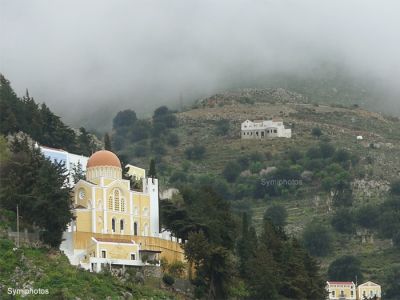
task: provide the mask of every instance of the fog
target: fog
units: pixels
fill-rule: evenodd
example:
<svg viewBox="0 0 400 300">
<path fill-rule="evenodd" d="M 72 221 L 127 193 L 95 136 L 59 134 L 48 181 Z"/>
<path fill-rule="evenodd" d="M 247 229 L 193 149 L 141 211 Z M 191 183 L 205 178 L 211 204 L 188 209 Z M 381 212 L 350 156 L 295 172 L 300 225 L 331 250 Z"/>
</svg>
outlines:
<svg viewBox="0 0 400 300">
<path fill-rule="evenodd" d="M 340 64 L 356 78 L 366 76 L 383 85 L 390 95 L 376 100 L 377 108 L 388 111 L 400 107 L 397 88 L 400 72 L 400 1 L 339 1 L 282 0 L 246 1 L 223 0 L 219 1 L 160 0 L 154 1 L 70 1 L 40 0 L 36 1 L 0 0 L 0 70 L 10 81 L 18 94 L 22 95 L 27 87 L 37 101 L 44 102 L 71 124 L 98 124 L 95 119 L 107 125 L 117 110 L 131 108 L 144 115 L 162 103 L 177 108 L 180 95 L 185 103 L 227 89 L 241 87 L 263 86 L 263 80 L 277 73 L 293 74 L 306 77 L 311 75 L 321 63 Z"/>
</svg>

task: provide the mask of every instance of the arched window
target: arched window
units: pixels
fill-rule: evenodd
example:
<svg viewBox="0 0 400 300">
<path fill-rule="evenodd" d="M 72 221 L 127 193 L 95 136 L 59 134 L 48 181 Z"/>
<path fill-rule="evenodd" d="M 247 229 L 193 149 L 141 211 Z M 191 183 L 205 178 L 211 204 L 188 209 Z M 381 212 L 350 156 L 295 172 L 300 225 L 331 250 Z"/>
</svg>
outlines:
<svg viewBox="0 0 400 300">
<path fill-rule="evenodd" d="M 134 235 L 137 236 L 138 234 L 138 226 L 137 222 L 134 222 Z"/>
<path fill-rule="evenodd" d="M 120 231 L 122 232 L 124 229 L 124 221 L 122 218 L 120 221 Z"/>
<path fill-rule="evenodd" d="M 110 195 L 108 201 L 108 208 L 109 210 L 113 210 L 113 199 L 112 195 Z"/>
<path fill-rule="evenodd" d="M 120 193 L 118 189 L 115 189 L 114 192 L 114 209 L 115 211 L 119 211 L 120 209 Z"/>
<path fill-rule="evenodd" d="M 121 212 L 125 212 L 125 200 L 122 196 L 121 198 L 121 202 L 120 206 Z"/>
<path fill-rule="evenodd" d="M 116 226 L 115 218 L 113 218 L 112 221 L 112 232 L 115 232 Z"/>
</svg>

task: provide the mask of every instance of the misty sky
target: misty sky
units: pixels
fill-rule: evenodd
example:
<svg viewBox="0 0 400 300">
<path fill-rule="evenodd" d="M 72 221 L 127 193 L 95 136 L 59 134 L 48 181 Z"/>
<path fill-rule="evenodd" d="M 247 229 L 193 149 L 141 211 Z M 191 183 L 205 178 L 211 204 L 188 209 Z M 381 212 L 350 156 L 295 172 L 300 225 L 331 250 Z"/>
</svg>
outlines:
<svg viewBox="0 0 400 300">
<path fill-rule="evenodd" d="M 40 0 L 34 1 L 0 0 L 0 71 L 11 81 L 14 88 L 20 96 L 27 88 L 37 101 L 46 103 L 57 113 L 65 117 L 68 122 L 80 120 L 89 111 L 99 110 L 107 103 L 106 109 L 116 110 L 129 107 L 139 112 L 146 112 L 162 103 L 177 105 L 180 94 L 190 100 L 232 87 L 243 82 L 248 86 L 260 76 L 277 72 L 308 73 L 321 61 L 339 61 L 359 74 L 372 74 L 396 87 L 400 72 L 400 1 L 352 1 L 258 0 L 237 1 L 231 0 L 215 1 L 166 0 L 124 1 L 70 1 Z"/>
</svg>

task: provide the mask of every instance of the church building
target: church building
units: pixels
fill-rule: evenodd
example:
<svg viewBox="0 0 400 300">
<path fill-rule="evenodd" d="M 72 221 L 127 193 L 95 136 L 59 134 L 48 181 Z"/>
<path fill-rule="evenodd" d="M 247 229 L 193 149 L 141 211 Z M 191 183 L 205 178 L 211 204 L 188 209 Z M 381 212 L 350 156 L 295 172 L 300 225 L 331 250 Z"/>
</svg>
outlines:
<svg viewBox="0 0 400 300">
<path fill-rule="evenodd" d="M 144 169 L 141 175 L 142 187 L 141 191 L 133 190 L 129 180 L 122 179 L 122 170 L 120 160 L 113 152 L 102 150 L 93 154 L 86 163 L 86 179 L 78 182 L 74 187 L 72 196 L 74 219 L 64 236 L 61 248 L 68 257 L 71 263 L 96 272 L 105 267 L 112 267 L 143 266 L 147 264 L 159 265 L 161 257 L 165 257 L 168 261 L 184 260 L 184 253 L 178 240 L 167 233 L 160 233 L 158 180 L 154 178 L 145 178 Z"/>
</svg>

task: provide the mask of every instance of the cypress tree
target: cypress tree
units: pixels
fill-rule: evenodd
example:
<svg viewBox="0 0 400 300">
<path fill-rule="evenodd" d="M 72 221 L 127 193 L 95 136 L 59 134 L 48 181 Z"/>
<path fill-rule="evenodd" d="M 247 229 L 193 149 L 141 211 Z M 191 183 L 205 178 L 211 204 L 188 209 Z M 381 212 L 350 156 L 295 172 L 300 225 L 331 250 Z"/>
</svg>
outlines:
<svg viewBox="0 0 400 300">
<path fill-rule="evenodd" d="M 148 177 L 155 179 L 157 175 L 156 172 L 155 160 L 151 158 L 150 165 L 148 173 Z"/>
<path fill-rule="evenodd" d="M 108 133 L 105 133 L 104 138 L 104 149 L 110 151 L 112 151 L 111 141 L 110 137 Z"/>
</svg>

